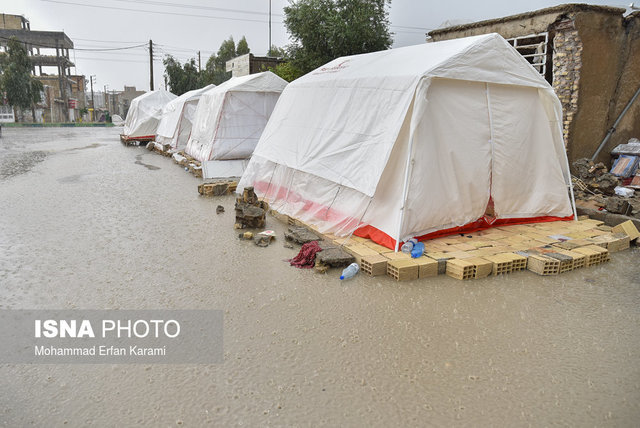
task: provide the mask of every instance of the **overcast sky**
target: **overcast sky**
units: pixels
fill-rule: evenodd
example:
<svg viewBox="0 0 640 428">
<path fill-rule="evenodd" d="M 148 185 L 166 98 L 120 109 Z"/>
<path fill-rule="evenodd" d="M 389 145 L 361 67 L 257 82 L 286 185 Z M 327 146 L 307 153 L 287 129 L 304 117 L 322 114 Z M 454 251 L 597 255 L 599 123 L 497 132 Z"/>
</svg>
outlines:
<svg viewBox="0 0 640 428">
<path fill-rule="evenodd" d="M 268 26 L 269 0 L 186 0 L 182 2 L 175 0 L 109 0 L 100 2 L 92 0 L 4 0 L 0 12 L 23 15 L 30 21 L 32 30 L 64 31 L 73 41 L 77 50 L 71 53 L 71 59 L 76 65 L 75 74 L 96 75 L 96 89 L 102 89 L 106 84 L 109 90 L 122 90 L 124 85 L 133 86 L 145 90 L 149 89 L 149 56 L 146 46 L 123 50 L 97 51 L 91 49 L 128 47 L 145 44 L 152 38 L 158 55 L 154 65 L 155 89 L 163 86 L 163 72 L 161 58 L 166 54 L 174 55 L 183 62 L 201 52 L 203 67 L 207 58 L 218 49 L 222 41 L 232 35 L 237 42 L 244 34 L 254 55 L 265 55 L 268 48 L 269 31 Z M 439 27 L 444 22 L 468 22 L 500 17 L 556 5 L 564 2 L 540 0 L 521 1 L 517 0 L 446 1 L 393 0 L 389 14 L 395 47 L 424 43 L 426 31 Z M 288 0 L 271 0 L 272 16 L 272 43 L 282 47 L 289 42 L 283 23 L 283 7 L 288 4 Z M 586 3 L 624 7 L 629 3 L 610 1 L 587 1 Z"/>
</svg>

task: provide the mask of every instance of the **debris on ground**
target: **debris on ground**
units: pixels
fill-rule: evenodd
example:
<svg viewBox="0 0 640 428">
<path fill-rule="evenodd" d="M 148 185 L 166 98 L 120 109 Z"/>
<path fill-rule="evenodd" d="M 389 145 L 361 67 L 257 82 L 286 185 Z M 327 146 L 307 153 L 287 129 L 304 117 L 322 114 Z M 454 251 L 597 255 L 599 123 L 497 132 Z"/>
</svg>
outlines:
<svg viewBox="0 0 640 428">
<path fill-rule="evenodd" d="M 611 154 L 619 156 L 614 162 L 610 171 L 604 163 L 595 163 L 587 158 L 579 159 L 572 164 L 575 175 L 572 179 L 577 208 L 597 210 L 605 213 L 618 214 L 636 218 L 640 218 L 640 193 L 634 192 L 634 188 L 640 188 L 640 175 L 634 175 L 640 173 L 640 158 L 631 154 L 638 154 L 640 147 L 637 143 L 632 143 L 633 139 L 627 144 L 619 145 Z"/>
<path fill-rule="evenodd" d="M 345 267 L 356 261 L 355 257 L 336 245 L 322 241 L 318 244 L 323 250 L 318 256 L 318 261 L 323 264 L 333 268 L 340 268 Z"/>
<path fill-rule="evenodd" d="M 316 257 L 316 260 L 314 269 L 317 273 L 321 273 L 323 274 L 327 272 L 330 267 L 330 266 L 327 265 L 323 263 Z"/>
<path fill-rule="evenodd" d="M 266 219 L 266 212 L 268 208 L 266 201 L 260 201 L 254 191 L 253 187 L 246 187 L 241 196 L 237 197 L 235 206 L 236 220 L 235 228 L 240 229 L 246 228 L 261 229 L 265 227 Z"/>
<path fill-rule="evenodd" d="M 237 187 L 237 181 L 218 181 L 214 182 L 209 182 L 198 185 L 198 191 L 200 195 L 208 197 L 226 195 L 234 193 Z"/>
<path fill-rule="evenodd" d="M 253 239 L 255 244 L 256 245 L 260 247 L 267 247 L 274 239 L 275 241 L 275 232 L 272 230 L 266 230 L 255 235 Z"/>
<path fill-rule="evenodd" d="M 323 252 L 323 249 L 319 246 L 317 241 L 312 241 L 304 244 L 301 249 L 299 253 L 293 258 L 288 260 L 291 266 L 294 266 L 300 268 L 310 269 L 315 267 L 316 258 L 317 254 Z"/>
<path fill-rule="evenodd" d="M 296 243 L 302 245 L 312 241 L 317 241 L 322 239 L 307 228 L 298 226 L 294 226 L 289 228 L 284 234 L 285 240 Z"/>
<path fill-rule="evenodd" d="M 252 240 L 254 236 L 255 235 L 251 232 L 246 232 L 239 234 L 238 237 L 241 240 Z"/>
<path fill-rule="evenodd" d="M 223 206 L 222 205 L 218 205 L 216 208 L 216 214 L 220 214 L 225 212 L 225 210 Z"/>
<path fill-rule="evenodd" d="M 627 200 L 623 197 L 618 196 L 614 196 L 608 198 L 605 205 L 605 209 L 610 213 L 626 215 L 630 214 L 631 210 L 631 206 Z"/>
</svg>

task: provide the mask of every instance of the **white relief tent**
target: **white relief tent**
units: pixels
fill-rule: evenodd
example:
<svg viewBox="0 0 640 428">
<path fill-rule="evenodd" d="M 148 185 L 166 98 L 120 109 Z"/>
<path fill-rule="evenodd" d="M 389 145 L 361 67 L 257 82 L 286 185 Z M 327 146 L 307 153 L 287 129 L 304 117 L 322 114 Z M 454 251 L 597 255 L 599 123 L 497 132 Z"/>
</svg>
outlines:
<svg viewBox="0 0 640 428">
<path fill-rule="evenodd" d="M 185 152 L 199 161 L 245 159 L 250 157 L 281 93 L 287 84 L 285 80 L 269 71 L 233 78 L 202 94 L 197 107 L 191 133 Z"/>
<path fill-rule="evenodd" d="M 156 142 L 163 144 L 168 144 L 174 149 L 182 149 L 186 146 L 191 130 L 198 102 L 203 93 L 215 87 L 215 85 L 209 85 L 205 87 L 187 92 L 172 100 L 164 106 L 161 119 L 156 132 Z"/>
<path fill-rule="evenodd" d="M 162 110 L 164 106 L 177 96 L 165 90 L 157 90 L 148 92 L 132 100 L 125 120 L 123 133 L 125 137 L 134 139 L 137 138 L 147 138 L 154 139 L 158 125 L 162 116 Z"/>
<path fill-rule="evenodd" d="M 569 168 L 563 141 L 561 104 L 550 86 L 522 56 L 499 35 L 491 34 L 339 58 L 290 83 L 282 94 L 238 186 L 238 192 L 249 185 L 276 210 L 315 226 L 322 232 L 343 236 L 354 233 L 396 250 L 400 242 L 412 237 L 427 237 L 464 227 L 476 229 L 499 224 L 550 220 L 575 216 Z"/>
</svg>

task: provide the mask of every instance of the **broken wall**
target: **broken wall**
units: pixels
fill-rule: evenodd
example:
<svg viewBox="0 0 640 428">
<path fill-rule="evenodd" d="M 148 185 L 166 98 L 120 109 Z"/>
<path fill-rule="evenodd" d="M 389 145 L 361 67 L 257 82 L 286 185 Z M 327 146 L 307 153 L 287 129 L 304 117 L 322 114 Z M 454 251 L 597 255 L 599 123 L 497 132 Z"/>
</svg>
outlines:
<svg viewBox="0 0 640 428">
<path fill-rule="evenodd" d="M 570 126 L 571 143 L 568 147 L 570 160 L 574 160 L 581 157 L 591 157 L 618 117 L 640 86 L 640 12 L 627 17 L 589 13 L 580 13 L 574 18 L 575 26 L 582 41 L 582 67 L 579 85 L 578 105 L 576 115 Z M 631 107 L 596 160 L 609 163 L 610 157 L 609 153 L 617 144 L 626 143 L 630 137 L 640 137 L 640 98 Z"/>
</svg>

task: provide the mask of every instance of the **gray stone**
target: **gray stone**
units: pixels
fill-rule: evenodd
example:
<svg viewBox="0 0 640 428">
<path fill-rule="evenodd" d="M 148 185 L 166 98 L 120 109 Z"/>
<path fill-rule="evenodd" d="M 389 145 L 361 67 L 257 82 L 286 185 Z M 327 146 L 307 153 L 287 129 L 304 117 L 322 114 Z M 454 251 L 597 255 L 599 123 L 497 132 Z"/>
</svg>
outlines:
<svg viewBox="0 0 640 428">
<path fill-rule="evenodd" d="M 340 249 L 336 247 L 329 247 L 316 254 L 316 260 L 323 264 L 334 268 L 345 267 L 349 265 L 355 261 L 355 258 L 351 255 Z"/>
<path fill-rule="evenodd" d="M 605 211 L 602 211 L 590 208 L 583 207 L 577 206 L 576 209 L 577 213 L 579 216 L 584 215 L 588 215 L 590 218 L 604 222 L 607 214 Z"/>
<path fill-rule="evenodd" d="M 605 218 L 604 221 L 606 225 L 613 227 L 617 225 L 626 221 L 631 220 L 639 231 L 640 229 L 640 220 L 635 218 L 626 216 L 624 215 L 608 213 Z"/>
<path fill-rule="evenodd" d="M 596 178 L 595 183 L 596 181 L 596 188 L 606 195 L 615 195 L 615 187 L 619 186 L 620 180 L 614 174 L 606 173 Z"/>
<path fill-rule="evenodd" d="M 582 158 L 574 161 L 572 165 L 574 169 L 575 175 L 581 179 L 588 179 L 594 176 L 593 175 L 591 170 L 595 164 L 587 158 Z"/>
<path fill-rule="evenodd" d="M 609 197 L 606 202 L 605 209 L 610 213 L 627 215 L 632 210 L 628 201 L 621 197 Z"/>
<path fill-rule="evenodd" d="M 306 228 L 304 227 L 290 227 L 284 234 L 285 240 L 294 242 L 298 244 L 302 245 L 309 242 L 316 241 L 321 241 L 321 238 Z"/>
<path fill-rule="evenodd" d="M 255 236 L 254 237 L 254 244 L 260 247 L 268 247 L 271 241 L 271 236 L 257 235 Z"/>
</svg>

